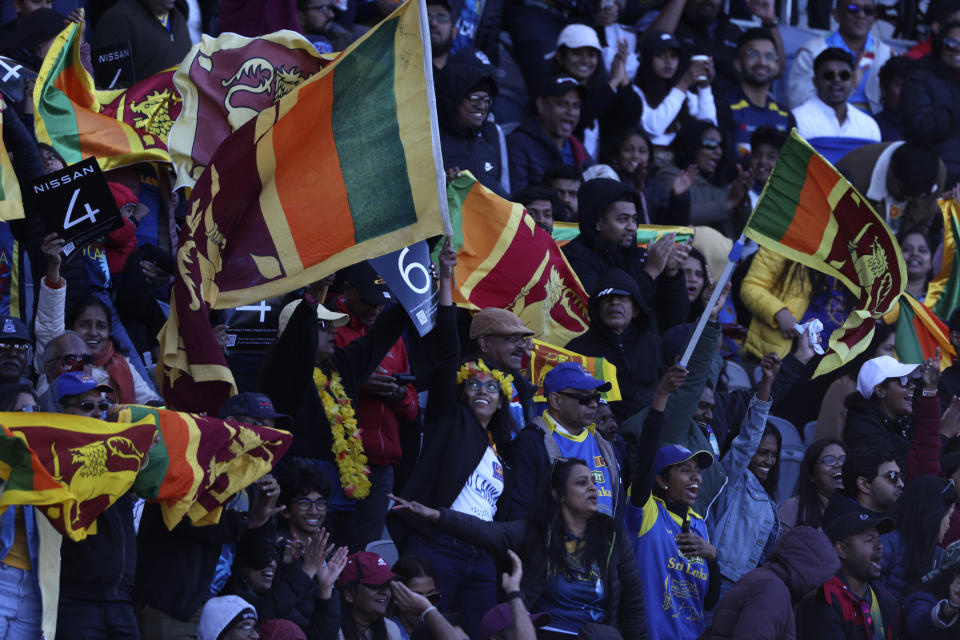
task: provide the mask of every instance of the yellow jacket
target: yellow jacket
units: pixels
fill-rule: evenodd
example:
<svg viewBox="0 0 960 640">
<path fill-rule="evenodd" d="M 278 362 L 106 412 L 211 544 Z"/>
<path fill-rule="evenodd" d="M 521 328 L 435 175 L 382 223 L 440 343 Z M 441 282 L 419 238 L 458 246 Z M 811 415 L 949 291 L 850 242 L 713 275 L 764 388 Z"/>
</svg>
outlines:
<svg viewBox="0 0 960 640">
<path fill-rule="evenodd" d="M 783 359 L 791 350 L 791 341 L 783 338 L 774 317 L 777 312 L 785 308 L 798 320 L 802 318 L 808 306 L 811 292 L 811 284 L 804 271 L 798 274 L 792 273 L 804 267 L 762 246 L 758 251 L 742 283 L 740 294 L 743 302 L 753 314 L 745 344 L 746 351 L 760 358 L 773 350 Z M 784 276 L 785 269 L 790 271 Z"/>
</svg>

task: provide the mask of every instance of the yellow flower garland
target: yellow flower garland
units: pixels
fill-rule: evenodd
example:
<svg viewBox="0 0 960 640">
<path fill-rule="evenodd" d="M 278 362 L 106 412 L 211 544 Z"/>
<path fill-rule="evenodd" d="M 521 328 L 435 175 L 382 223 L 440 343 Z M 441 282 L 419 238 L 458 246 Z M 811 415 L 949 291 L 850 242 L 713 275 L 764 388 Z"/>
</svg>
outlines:
<svg viewBox="0 0 960 640">
<path fill-rule="evenodd" d="M 463 364 L 458 371 L 457 376 L 457 383 L 461 385 L 467 378 L 479 376 L 482 372 L 496 380 L 501 385 L 501 392 L 509 403 L 512 399 L 514 390 L 512 385 L 513 379 L 513 375 L 506 375 L 501 371 L 497 369 L 492 369 L 487 366 L 482 359 L 477 359 Z"/>
<path fill-rule="evenodd" d="M 368 476 L 370 472 L 356 420 L 354 410 L 343 386 L 339 373 L 334 372 L 328 386 L 328 377 L 318 368 L 314 368 L 313 378 L 330 426 L 332 437 L 332 449 L 338 469 L 342 488 L 347 497 L 360 500 L 368 497 L 371 484 Z"/>
</svg>

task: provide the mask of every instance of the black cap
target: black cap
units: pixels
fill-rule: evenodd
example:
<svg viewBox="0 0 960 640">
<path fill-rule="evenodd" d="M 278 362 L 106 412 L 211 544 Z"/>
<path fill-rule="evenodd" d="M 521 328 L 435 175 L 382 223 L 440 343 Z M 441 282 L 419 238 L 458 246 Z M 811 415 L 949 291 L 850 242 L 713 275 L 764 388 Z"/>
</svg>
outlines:
<svg viewBox="0 0 960 640">
<path fill-rule="evenodd" d="M 667 32 L 659 30 L 648 30 L 642 37 L 638 47 L 641 52 L 647 55 L 656 55 L 668 50 L 672 49 L 680 51 L 681 47 L 677 39 L 671 34 Z"/>
<path fill-rule="evenodd" d="M 26 325 L 18 318 L 11 316 L 0 316 L 0 339 L 5 340 L 18 340 L 26 342 L 30 342 L 30 337 Z"/>
<path fill-rule="evenodd" d="M 392 295 L 386 283 L 367 262 L 361 262 L 348 267 L 344 273 L 344 281 L 347 282 L 358 290 L 363 301 L 371 305 L 380 305 L 391 299 Z"/>
<path fill-rule="evenodd" d="M 841 541 L 849 536 L 875 528 L 882 534 L 888 533 L 894 530 L 896 526 L 895 521 L 890 517 L 866 509 L 853 500 L 834 492 L 824 512 L 822 519 L 822 529 L 831 542 Z"/>
<path fill-rule="evenodd" d="M 65 16 L 52 9 L 46 8 L 41 8 L 32 12 L 19 21 L 10 39 L 4 43 L 3 49 L 11 52 L 21 49 L 31 49 L 44 42 L 56 37 L 65 27 Z"/>
<path fill-rule="evenodd" d="M 580 92 L 582 96 L 584 92 L 584 87 L 575 79 L 569 76 L 547 76 L 539 88 L 537 97 L 545 97 L 560 96 L 574 90 Z"/>
<path fill-rule="evenodd" d="M 242 392 L 228 399 L 220 409 L 219 417 L 224 418 L 228 416 L 246 416 L 254 418 L 275 420 L 278 426 L 289 426 L 290 418 L 287 414 L 277 413 L 272 402 L 265 394 L 251 392 Z"/>
</svg>

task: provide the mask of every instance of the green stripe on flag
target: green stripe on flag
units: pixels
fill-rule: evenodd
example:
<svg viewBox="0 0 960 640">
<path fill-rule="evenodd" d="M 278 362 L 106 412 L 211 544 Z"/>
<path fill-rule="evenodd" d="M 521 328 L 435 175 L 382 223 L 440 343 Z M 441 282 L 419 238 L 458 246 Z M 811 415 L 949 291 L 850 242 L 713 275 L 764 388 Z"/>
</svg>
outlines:
<svg viewBox="0 0 960 640">
<path fill-rule="evenodd" d="M 919 340 L 917 327 L 915 325 L 916 316 L 910 305 L 901 298 L 899 305 L 899 315 L 896 326 L 895 349 L 898 359 L 905 363 L 923 363 L 923 351 Z"/>
<path fill-rule="evenodd" d="M 808 169 L 811 159 L 815 159 L 815 152 L 811 147 L 790 136 L 782 148 L 773 172 L 768 180 L 756 209 L 748 222 L 747 227 L 765 236 L 780 241 L 787 232 L 793 220 L 796 209 L 800 201 L 802 192 L 808 178 Z"/>
<path fill-rule="evenodd" d="M 77 116 L 73 104 L 65 93 L 53 85 L 56 80 L 72 63 L 73 43 L 78 34 L 80 26 L 75 23 L 73 30 L 50 67 L 37 109 L 37 117 L 42 119 L 47 132 L 50 137 L 51 144 L 63 158 L 67 165 L 73 164 L 82 160 L 81 147 L 78 132 Z"/>
<path fill-rule="evenodd" d="M 960 306 L 960 229 L 956 216 L 950 216 L 950 231 L 952 231 L 954 253 L 949 276 L 936 302 L 931 309 L 933 313 L 944 320 L 948 320 L 953 311 Z"/>
<path fill-rule="evenodd" d="M 332 126 L 341 169 L 353 219 L 357 244 L 415 223 L 417 219 L 403 145 L 400 140 L 395 89 L 395 38 L 399 17 L 379 24 L 363 43 L 342 59 L 334 74 Z M 371 188 L 374 175 L 381 188 Z"/>
</svg>

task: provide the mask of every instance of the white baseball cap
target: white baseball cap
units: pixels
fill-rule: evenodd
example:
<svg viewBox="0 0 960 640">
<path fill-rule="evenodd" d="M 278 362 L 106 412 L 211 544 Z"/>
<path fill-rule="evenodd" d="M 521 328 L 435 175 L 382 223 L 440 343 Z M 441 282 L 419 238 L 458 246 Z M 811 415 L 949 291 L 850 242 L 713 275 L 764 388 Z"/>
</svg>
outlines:
<svg viewBox="0 0 960 640">
<path fill-rule="evenodd" d="M 901 363 L 891 356 L 880 356 L 867 361 L 861 368 L 857 380 L 857 388 L 862 397 L 869 400 L 873 395 L 876 386 L 891 378 L 909 377 L 918 370 L 919 364 L 905 364 Z"/>
<path fill-rule="evenodd" d="M 596 32 L 592 27 L 582 24 L 570 24 L 563 29 L 558 37 L 557 44 L 557 49 L 543 57 L 547 59 L 553 58 L 561 45 L 571 49 L 586 47 L 591 47 L 602 53 L 602 48 Z"/>
<path fill-rule="evenodd" d="M 257 619 L 255 608 L 241 597 L 233 595 L 212 598 L 204 605 L 197 629 L 197 640 L 216 640 L 233 622 L 248 618 Z"/>
<path fill-rule="evenodd" d="M 340 327 L 346 325 L 349 321 L 349 317 L 347 314 L 331 311 L 327 309 L 322 305 L 318 303 L 316 311 L 318 320 L 322 320 L 330 322 L 336 327 Z M 279 327 L 278 337 L 283 334 L 290 319 L 296 309 L 303 300 L 299 299 L 289 303 L 283 308 L 279 317 Z"/>
</svg>

